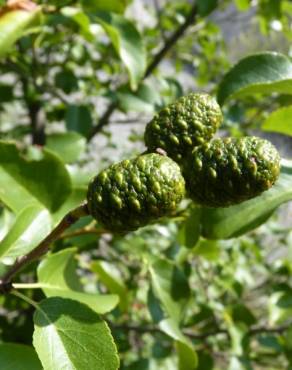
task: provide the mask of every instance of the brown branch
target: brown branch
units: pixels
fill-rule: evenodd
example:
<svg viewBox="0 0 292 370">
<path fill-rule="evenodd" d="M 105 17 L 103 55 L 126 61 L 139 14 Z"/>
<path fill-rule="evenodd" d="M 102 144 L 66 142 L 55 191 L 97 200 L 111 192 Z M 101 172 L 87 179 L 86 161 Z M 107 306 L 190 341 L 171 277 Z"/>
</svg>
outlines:
<svg viewBox="0 0 292 370">
<path fill-rule="evenodd" d="M 169 51 L 177 42 L 184 34 L 188 27 L 192 25 L 196 19 L 197 13 L 197 8 L 196 3 L 192 7 L 189 14 L 187 16 L 184 23 L 180 25 L 176 31 L 174 31 L 172 35 L 167 39 L 162 47 L 153 58 L 151 63 L 148 66 L 141 81 L 142 81 L 151 75 L 158 65 L 160 64 L 164 57 Z M 98 124 L 92 129 L 88 136 L 87 140 L 89 141 L 108 124 L 110 118 L 113 113 L 118 106 L 118 102 L 114 101 L 109 106 L 105 112 L 101 117 Z"/>
<path fill-rule="evenodd" d="M 118 324 L 110 322 L 110 327 L 114 329 L 118 329 L 126 331 L 134 331 L 138 332 L 142 334 L 147 333 L 164 333 L 158 326 L 152 325 L 144 325 L 132 324 L 128 323 Z M 228 329 L 219 328 L 212 331 L 208 331 L 204 333 L 196 333 L 191 329 L 187 329 L 182 329 L 183 334 L 192 339 L 201 340 L 205 339 L 209 337 L 223 334 L 229 337 Z M 273 328 L 264 326 L 251 328 L 246 334 L 250 336 L 262 333 L 276 333 L 281 334 L 286 330 L 291 327 L 291 322 Z"/>
<path fill-rule="evenodd" d="M 146 333 L 162 333 L 166 334 L 158 327 L 153 325 L 149 325 L 127 324 L 118 324 L 110 322 L 109 324 L 111 328 L 116 329 L 118 329 L 128 331 L 135 331 L 143 334 Z M 218 335 L 220 334 L 224 334 L 228 335 L 228 331 L 224 329 L 220 329 L 204 333 L 194 333 L 192 330 L 188 329 L 183 329 L 183 334 L 184 334 L 190 338 L 195 339 L 204 339 L 210 336 Z"/>
<path fill-rule="evenodd" d="M 287 329 L 291 328 L 292 324 L 291 320 L 290 322 L 287 323 L 277 327 L 268 327 L 264 326 L 254 327 L 249 330 L 248 335 L 254 335 L 264 333 L 273 333 L 280 334 L 287 330 Z"/>
<path fill-rule="evenodd" d="M 117 107 L 118 105 L 116 101 L 115 101 L 110 104 L 105 112 L 101 117 L 97 125 L 93 127 L 87 138 L 88 142 L 89 141 L 99 132 L 103 129 L 103 127 L 107 125 L 111 116 Z"/>
<path fill-rule="evenodd" d="M 39 98 L 34 96 L 30 91 L 30 84 L 32 84 L 36 90 L 37 88 L 37 82 L 38 63 L 36 53 L 34 46 L 32 46 L 31 51 L 32 56 L 31 63 L 29 70 L 29 74 L 25 73 L 20 73 L 19 75 L 22 86 L 23 99 L 27 110 L 30 121 L 31 132 L 32 140 L 32 144 L 39 145 L 44 145 L 46 140 L 45 130 L 45 126 L 44 121 L 41 116 L 42 104 Z M 17 43 L 18 48 L 20 55 L 25 54 L 26 50 L 22 46 L 20 42 Z"/>
<path fill-rule="evenodd" d="M 69 212 L 61 221 L 41 243 L 34 249 L 32 251 L 16 260 L 15 262 L 8 271 L 0 280 L 0 293 L 8 293 L 12 289 L 12 285 L 11 280 L 21 269 L 48 252 L 51 244 L 58 239 L 59 236 L 69 227 L 82 217 L 88 215 L 88 211 L 87 204 L 83 204 Z"/>
<path fill-rule="evenodd" d="M 167 39 L 164 45 L 161 49 L 154 57 L 152 61 L 148 66 L 145 73 L 144 78 L 144 79 L 148 77 L 160 63 L 168 52 L 177 42 L 184 34 L 188 27 L 192 25 L 194 22 L 196 18 L 197 14 L 197 9 L 196 2 L 192 7 L 190 12 L 186 18 L 184 23 Z"/>
</svg>

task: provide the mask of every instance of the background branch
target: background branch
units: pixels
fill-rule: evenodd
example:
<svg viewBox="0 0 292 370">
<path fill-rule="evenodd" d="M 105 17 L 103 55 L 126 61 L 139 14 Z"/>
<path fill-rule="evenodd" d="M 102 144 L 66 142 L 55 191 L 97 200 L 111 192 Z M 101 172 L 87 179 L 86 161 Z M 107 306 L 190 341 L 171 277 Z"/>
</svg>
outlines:
<svg viewBox="0 0 292 370">
<path fill-rule="evenodd" d="M 169 51 L 177 42 L 184 34 L 188 27 L 192 25 L 196 19 L 197 13 L 197 7 L 194 3 L 191 9 L 185 20 L 171 36 L 167 39 L 162 47 L 154 56 L 151 63 L 149 64 L 141 81 L 142 81 L 151 75 L 156 68 L 161 62 L 165 56 Z M 87 140 L 89 141 L 107 125 L 109 121 L 111 116 L 114 112 L 118 106 L 118 102 L 114 101 L 109 106 L 100 119 L 98 123 L 91 131 L 88 136 Z"/>
<path fill-rule="evenodd" d="M 132 324 L 128 323 L 118 324 L 110 322 L 110 327 L 114 329 L 119 329 L 125 331 L 135 331 L 143 334 L 146 333 L 164 333 L 158 326 L 150 325 L 144 325 Z M 191 328 L 187 328 L 182 330 L 185 335 L 192 339 L 202 340 L 212 336 L 223 334 L 229 337 L 229 333 L 227 329 L 221 328 L 215 329 L 215 330 L 203 333 L 195 333 Z M 265 327 L 267 326 L 252 327 L 246 334 L 250 336 L 263 333 L 270 333 L 281 334 L 289 328 L 291 327 L 291 322 L 287 323 L 277 327 Z"/>
</svg>

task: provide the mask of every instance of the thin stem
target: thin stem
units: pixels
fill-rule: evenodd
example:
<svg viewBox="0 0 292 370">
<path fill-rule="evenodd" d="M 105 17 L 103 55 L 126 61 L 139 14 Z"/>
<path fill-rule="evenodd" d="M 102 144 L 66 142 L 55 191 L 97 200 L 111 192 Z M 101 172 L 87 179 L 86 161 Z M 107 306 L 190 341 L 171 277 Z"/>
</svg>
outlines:
<svg viewBox="0 0 292 370">
<path fill-rule="evenodd" d="M 39 289 L 43 287 L 43 285 L 38 283 L 13 283 L 12 286 L 13 289 Z"/>
<path fill-rule="evenodd" d="M 148 66 L 142 79 L 142 81 L 151 75 L 158 65 L 160 64 L 164 57 L 169 51 L 177 42 L 184 34 L 188 27 L 190 27 L 194 22 L 196 18 L 197 14 L 197 7 L 195 2 L 192 7 L 189 14 L 186 18 L 184 23 L 179 26 L 177 30 L 173 32 L 173 33 L 164 43 L 162 47 L 153 58 L 152 62 Z M 111 116 L 115 110 L 118 106 L 118 102 L 112 102 L 109 106 L 105 112 L 101 117 L 98 123 L 91 131 L 88 136 L 87 140 L 89 141 L 99 132 L 103 129 L 103 127 L 107 125 L 109 121 Z"/>
<path fill-rule="evenodd" d="M 38 305 L 37 302 L 36 302 L 29 298 L 25 295 L 17 291 L 13 291 L 10 293 L 17 297 L 25 301 L 37 309 L 38 309 Z"/>
<path fill-rule="evenodd" d="M 83 204 L 68 213 L 61 221 L 41 243 L 34 249 L 32 251 L 16 260 L 15 262 L 8 271 L 0 280 L 0 293 L 7 293 L 12 289 L 12 285 L 11 281 L 14 276 L 24 267 L 28 265 L 33 261 L 37 259 L 46 253 L 49 249 L 51 244 L 56 240 L 62 235 L 64 231 L 82 217 L 88 215 L 88 211 L 87 204 Z"/>
<path fill-rule="evenodd" d="M 254 335 L 262 333 L 276 333 L 280 334 L 292 327 L 292 323 L 290 320 L 289 322 L 280 326 L 276 327 L 270 327 L 262 326 L 251 328 L 249 332 L 247 333 L 250 335 Z"/>
<path fill-rule="evenodd" d="M 104 229 L 99 230 L 94 228 L 82 228 L 84 229 L 80 229 L 70 232 L 72 233 L 67 233 L 60 235 L 58 239 L 65 239 L 79 236 L 84 235 L 93 234 L 99 236 L 106 233 L 110 233 L 106 230 L 102 230 Z"/>
<path fill-rule="evenodd" d="M 118 106 L 117 102 L 115 101 L 110 104 L 105 112 L 101 117 L 97 125 L 93 127 L 87 138 L 88 142 L 89 141 L 99 132 L 103 129 L 103 127 L 107 125 L 111 116 L 115 110 Z"/>
</svg>

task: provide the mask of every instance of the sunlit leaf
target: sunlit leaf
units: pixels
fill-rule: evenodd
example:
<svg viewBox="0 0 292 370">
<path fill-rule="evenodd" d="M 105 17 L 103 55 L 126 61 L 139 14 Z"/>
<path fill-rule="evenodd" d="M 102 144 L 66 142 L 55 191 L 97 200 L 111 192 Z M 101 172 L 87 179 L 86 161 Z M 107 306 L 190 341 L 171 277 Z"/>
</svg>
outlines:
<svg viewBox="0 0 292 370">
<path fill-rule="evenodd" d="M 154 293 L 158 299 L 162 302 L 164 309 L 168 316 L 175 320 L 177 322 L 179 322 L 182 315 L 185 307 L 190 295 L 190 291 L 189 287 L 188 282 L 182 272 L 175 266 L 170 262 L 166 260 L 162 259 L 157 259 L 156 262 L 149 266 L 149 270 L 151 275 L 151 280 Z"/>
<path fill-rule="evenodd" d="M 47 148 L 54 152 L 66 163 L 70 163 L 75 161 L 79 159 L 80 155 L 85 151 L 86 147 L 86 141 L 84 137 L 75 132 L 68 132 L 64 133 L 52 134 L 47 137 L 47 142 L 46 144 Z"/>
<path fill-rule="evenodd" d="M 143 40 L 135 25 L 124 17 L 117 14 L 101 12 L 93 19 L 100 23 L 110 38 L 116 51 L 125 65 L 128 71 L 130 77 L 130 81 L 132 89 L 136 89 L 140 80 L 142 79 L 146 68 L 146 52 Z"/>
<path fill-rule="evenodd" d="M 14 258 L 26 254 L 34 248 L 48 235 L 51 230 L 51 218 L 49 212 L 45 209 L 37 205 L 33 205 L 26 208 L 18 214 L 13 225 L 2 241 L 0 243 L 0 257 L 12 257 Z"/>
<path fill-rule="evenodd" d="M 68 197 L 71 191 L 71 183 L 69 175 L 62 161 L 54 154 L 43 149 L 34 148 L 34 158 L 19 151 L 14 143 L 8 142 L 0 141 L 0 199 L 15 212 L 17 213 L 29 205 L 39 203 L 52 211 L 56 211 Z"/>
<path fill-rule="evenodd" d="M 0 57 L 3 57 L 11 48 L 15 42 L 25 34 L 31 31 L 35 26 L 40 24 L 40 8 L 33 3 L 29 1 L 21 3 L 29 3 L 26 9 L 15 9 L 7 7 L 0 10 Z"/>
<path fill-rule="evenodd" d="M 90 369 L 109 370 L 117 370 L 119 366 L 119 361 L 116 348 L 109 329 L 104 321 L 100 319 L 98 315 L 87 306 L 71 299 L 65 299 L 57 297 L 53 297 L 44 300 L 39 304 L 34 315 L 34 325 L 35 329 L 33 337 L 33 344 L 43 365 L 44 370 L 63 369 L 71 369 L 86 370 Z"/>
<path fill-rule="evenodd" d="M 129 0 L 82 0 L 82 4 L 84 9 L 86 10 L 95 11 L 106 11 L 119 13 L 123 13 L 129 2 Z"/>
<path fill-rule="evenodd" d="M 235 3 L 237 7 L 240 11 L 245 11 L 249 9 L 250 5 L 251 5 L 249 0 L 235 0 Z"/>
<path fill-rule="evenodd" d="M 292 106 L 287 106 L 289 107 L 284 107 L 277 110 L 270 114 L 262 126 L 263 130 L 268 131 L 276 132 L 287 135 L 292 136 Z"/>
<path fill-rule="evenodd" d="M 292 94 L 291 83 L 292 85 L 292 63 L 290 58 L 282 54 L 274 52 L 265 52 L 249 56 L 239 61 L 225 76 L 219 86 L 217 98 L 220 105 L 222 105 L 228 98 L 257 93 L 270 93 L 277 92 L 289 94 Z"/>
<path fill-rule="evenodd" d="M 128 290 L 122 279 L 120 272 L 114 265 L 109 263 L 105 261 L 94 261 L 91 265 L 91 270 L 97 273 L 99 279 L 108 289 L 111 293 L 116 294 L 120 297 L 120 302 L 119 304 L 122 310 L 126 310 L 128 306 Z"/>
<path fill-rule="evenodd" d="M 117 305 L 119 300 L 117 295 L 111 294 L 85 293 L 76 272 L 77 266 L 77 261 L 75 260 L 76 248 L 70 248 L 48 256 L 41 263 L 38 268 L 38 285 L 44 292 L 47 297 L 59 296 L 65 298 L 70 298 L 88 305 L 92 309 L 98 313 L 104 313 L 110 311 Z"/>
<path fill-rule="evenodd" d="M 54 222 L 54 224 L 56 224 L 71 210 L 75 208 L 83 202 L 86 198 L 86 194 L 87 188 L 85 187 L 77 187 L 72 189 L 72 191 L 70 195 L 60 208 L 52 215 Z"/>
<path fill-rule="evenodd" d="M 175 322 L 171 318 L 161 321 L 159 324 L 160 329 L 168 335 L 175 340 L 176 348 L 179 360 L 179 370 L 191 370 L 196 369 L 198 362 L 197 356 L 191 343 L 183 334 Z"/>
</svg>

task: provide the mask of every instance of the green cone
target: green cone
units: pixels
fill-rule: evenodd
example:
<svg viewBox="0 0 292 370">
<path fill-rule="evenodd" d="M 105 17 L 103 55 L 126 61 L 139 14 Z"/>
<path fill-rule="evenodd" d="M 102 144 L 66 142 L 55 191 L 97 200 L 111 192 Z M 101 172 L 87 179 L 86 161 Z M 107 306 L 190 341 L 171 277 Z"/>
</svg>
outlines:
<svg viewBox="0 0 292 370">
<path fill-rule="evenodd" d="M 148 150 L 153 152 L 158 148 L 165 150 L 168 156 L 178 162 L 197 146 L 205 142 L 210 141 L 222 121 L 222 114 L 220 108 L 215 99 L 207 94 L 199 93 L 192 93 L 188 95 L 180 98 L 178 100 L 164 108 L 158 113 L 146 127 L 144 138 Z"/>
<path fill-rule="evenodd" d="M 100 222 L 107 230 L 115 232 L 125 232 L 134 230 L 149 223 L 154 221 L 160 217 L 169 215 L 175 211 L 178 204 L 183 198 L 185 191 L 185 183 L 178 165 L 168 157 L 153 153 L 143 155 L 131 160 L 125 160 L 119 163 L 113 165 L 99 173 L 89 184 L 87 197 L 89 210 L 92 216 Z"/>
<path fill-rule="evenodd" d="M 199 204 L 212 207 L 227 207 L 244 201 L 257 196 L 272 186 L 278 178 L 280 171 L 280 157 L 276 149 L 269 141 L 255 137 L 245 137 L 241 138 L 218 138 L 195 149 L 185 162 L 183 171 L 186 182 L 186 188 L 191 198 Z"/>
</svg>

